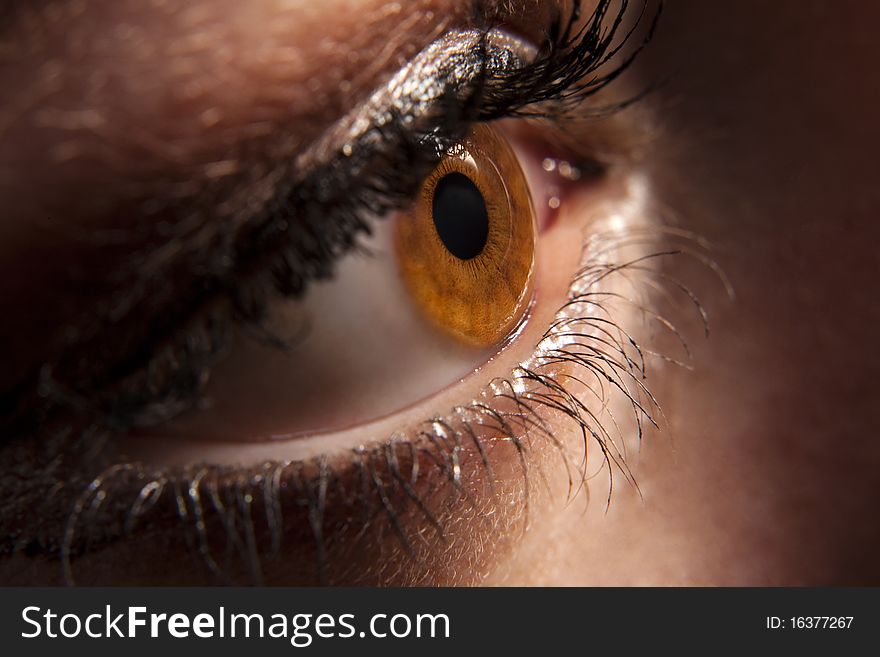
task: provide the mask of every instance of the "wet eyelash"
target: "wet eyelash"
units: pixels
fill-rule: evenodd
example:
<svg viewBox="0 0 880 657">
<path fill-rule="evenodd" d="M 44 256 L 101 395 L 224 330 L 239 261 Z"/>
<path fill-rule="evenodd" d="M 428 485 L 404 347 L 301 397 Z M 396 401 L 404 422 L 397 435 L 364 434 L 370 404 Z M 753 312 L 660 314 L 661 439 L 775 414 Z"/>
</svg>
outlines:
<svg viewBox="0 0 880 657">
<path fill-rule="evenodd" d="M 603 90 L 626 71 L 652 39 L 662 13 L 662 3 L 657 3 L 641 41 L 619 62 L 614 58 L 630 45 L 632 37 L 643 26 L 649 3 L 642 0 L 640 12 L 622 38 L 619 33 L 628 14 L 629 0 L 621 0 L 615 13 L 611 11 L 612 2 L 600 1 L 590 16 L 578 29 L 582 9 L 580 0 L 575 0 L 568 18 L 558 15 L 550 27 L 537 59 L 528 66 L 498 76 L 498 84 L 489 85 L 480 94 L 480 116 L 484 120 L 513 116 L 537 117 L 558 120 L 574 114 L 584 117 L 584 101 Z M 621 101 L 591 109 L 587 114 L 600 116 L 626 107 L 644 96 L 647 90 Z M 507 89 L 516 89 L 515 95 L 507 96 Z"/>
</svg>

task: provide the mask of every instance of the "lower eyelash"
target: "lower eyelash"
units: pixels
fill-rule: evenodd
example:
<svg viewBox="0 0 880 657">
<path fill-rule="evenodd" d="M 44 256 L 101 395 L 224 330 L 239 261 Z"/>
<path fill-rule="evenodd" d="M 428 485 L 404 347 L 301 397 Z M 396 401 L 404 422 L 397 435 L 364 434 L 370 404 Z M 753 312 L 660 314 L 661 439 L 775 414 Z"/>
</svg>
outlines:
<svg viewBox="0 0 880 657">
<path fill-rule="evenodd" d="M 383 444 L 351 450 L 347 458 L 320 458 L 305 462 L 271 462 L 243 470 L 219 465 L 155 470 L 136 463 L 115 464 L 87 485 L 70 511 L 61 540 L 53 543 L 61 559 L 65 580 L 73 585 L 75 560 L 96 547 L 164 522 L 178 527 L 188 548 L 220 582 L 262 582 L 262 563 L 280 556 L 292 540 L 286 520 L 297 515 L 308 532 L 295 538 L 313 543 L 315 581 L 328 583 L 328 555 L 335 532 L 357 527 L 355 543 L 370 532 L 392 533 L 398 549 L 407 555 L 414 584 L 429 577 L 429 555 L 446 542 L 447 526 L 465 513 L 481 522 L 496 522 L 476 486 L 489 487 L 489 497 L 511 494 L 495 471 L 500 461 L 492 456 L 497 449 L 515 450 L 520 474 L 518 528 L 525 530 L 529 521 L 529 500 L 542 468 L 534 454 L 547 448 L 561 456 L 569 475 L 568 499 L 585 491 L 588 478 L 586 455 L 589 441 L 597 446 L 610 479 L 606 504 L 610 504 L 615 472 L 639 489 L 628 463 L 627 430 L 610 406 L 623 401 L 634 428 L 631 449 L 638 445 L 647 426 L 658 427 L 662 411 L 646 384 L 652 359 L 688 367 L 690 355 L 684 336 L 655 306 L 661 295 L 678 295 L 693 307 L 707 331 L 706 314 L 695 294 L 661 269 L 665 258 L 688 255 L 717 271 L 703 244 L 687 233 L 655 227 L 629 228 L 589 236 L 583 248 L 582 264 L 571 285 L 568 298 L 528 361 L 517 366 L 508 378 L 491 381 L 480 398 L 429 421 L 407 435 L 396 434 Z M 670 334 L 680 346 L 681 358 L 655 352 L 644 346 L 616 320 L 621 306 L 628 306 Z M 581 455 L 572 454 L 551 429 L 551 416 L 572 423 L 583 439 Z M 431 527 L 432 536 L 408 533 L 402 518 L 415 515 Z M 382 581 L 392 574 L 352 572 L 353 581 Z M 620 251 L 635 247 L 641 252 L 638 257 L 620 260 Z M 610 289 L 611 281 L 626 283 L 632 293 Z"/>
</svg>

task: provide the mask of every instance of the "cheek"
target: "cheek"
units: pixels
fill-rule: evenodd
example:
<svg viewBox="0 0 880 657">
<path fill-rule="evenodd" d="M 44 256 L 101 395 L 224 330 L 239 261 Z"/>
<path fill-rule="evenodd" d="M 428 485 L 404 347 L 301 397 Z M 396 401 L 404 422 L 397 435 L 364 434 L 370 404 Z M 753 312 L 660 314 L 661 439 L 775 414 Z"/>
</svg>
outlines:
<svg viewBox="0 0 880 657">
<path fill-rule="evenodd" d="M 685 270 L 675 273 L 691 284 L 712 315 L 712 338 L 692 343 L 697 370 L 693 374 L 664 376 L 662 398 L 674 422 L 675 455 L 650 452 L 643 459 L 652 471 L 655 504 L 667 521 L 653 532 L 654 545 L 677 544 L 692 563 L 683 569 L 646 546 L 641 562 L 673 574 L 729 583 L 843 583 L 876 572 L 878 463 L 876 420 L 876 367 L 870 367 L 880 313 L 867 284 L 876 268 L 878 197 L 875 162 L 877 83 L 864 67 L 877 59 L 877 41 L 869 37 L 878 8 L 867 4 L 845 10 L 830 4 L 806 14 L 783 4 L 770 5 L 756 24 L 749 5 L 730 4 L 728 20 L 717 22 L 717 9 L 706 3 L 670 4 L 651 56 L 636 63 L 648 80 L 672 69 L 679 71 L 656 100 L 659 106 L 674 98 L 648 159 L 663 204 L 674 209 L 678 221 L 718 245 L 718 260 L 736 287 L 737 299 L 730 305 L 713 285 Z M 719 43 L 743 43 L 735 50 L 720 48 Z"/>
<path fill-rule="evenodd" d="M 609 462 L 594 436 L 584 436 L 583 428 L 563 414 L 551 415 L 549 428 L 567 452 L 563 459 L 557 449 L 544 449 L 531 471 L 532 480 L 540 483 L 532 487 L 527 530 L 514 548 L 500 557 L 486 585 L 643 585 L 691 571 L 698 547 L 684 535 L 667 531 L 669 523 L 685 528 L 696 516 L 684 514 L 677 520 L 665 515 L 662 500 L 669 491 L 656 486 L 658 479 L 668 485 L 667 469 L 675 466 L 674 441 L 651 425 L 652 420 L 665 427 L 663 412 L 650 401 L 653 396 L 675 408 L 682 400 L 666 398 L 672 387 L 663 385 L 666 378 L 683 369 L 664 362 L 665 357 L 685 360 L 680 343 L 663 323 L 668 316 L 688 338 L 698 339 L 704 328 L 688 299 L 676 299 L 664 308 L 674 293 L 664 287 L 656 276 L 642 276 L 634 269 L 629 276 L 611 277 L 594 290 L 614 324 L 608 326 L 611 334 L 631 336 L 645 354 L 657 353 L 646 369 L 644 396 L 638 394 L 639 383 L 627 385 L 627 396 L 609 382 L 621 372 L 611 368 L 595 379 L 578 371 L 579 382 L 568 386 L 594 417 L 593 429 L 601 434 L 611 458 Z M 594 236 L 615 236 L 619 239 L 602 260 L 618 265 L 635 262 L 671 248 L 658 229 L 651 199 L 652 191 L 637 177 L 614 188 L 585 193 L 567 206 L 566 215 L 548 234 L 543 246 L 559 266 L 548 268 L 547 276 L 570 286 L 572 275 L 590 256 L 570 247 Z M 652 416 L 633 411 L 634 397 Z M 691 274 L 707 275 L 706 265 L 699 264 Z M 663 322 L 650 314 L 664 312 Z"/>
</svg>

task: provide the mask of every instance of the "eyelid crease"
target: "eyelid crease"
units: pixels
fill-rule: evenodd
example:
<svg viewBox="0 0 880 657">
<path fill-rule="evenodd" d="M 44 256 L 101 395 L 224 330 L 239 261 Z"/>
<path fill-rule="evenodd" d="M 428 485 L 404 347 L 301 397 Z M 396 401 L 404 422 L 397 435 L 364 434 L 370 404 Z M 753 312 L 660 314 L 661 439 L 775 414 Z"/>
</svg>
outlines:
<svg viewBox="0 0 880 657">
<path fill-rule="evenodd" d="M 496 29 L 486 31 L 469 29 L 450 31 L 426 47 L 384 85 L 373 93 L 363 104 L 338 121 L 318 142 L 308 148 L 296 161 L 296 170 L 300 171 L 328 161 L 339 152 L 348 156 L 354 149 L 366 146 L 365 140 L 369 137 L 375 142 L 382 137 L 376 129 L 397 121 L 407 125 L 416 123 L 433 110 L 435 114 L 441 101 L 449 100 L 450 94 L 457 95 L 482 78 L 491 77 L 494 71 L 509 72 L 521 67 L 535 58 L 537 51 L 535 47 L 516 37 Z M 440 105 L 439 110 L 454 108 L 453 102 Z"/>
</svg>

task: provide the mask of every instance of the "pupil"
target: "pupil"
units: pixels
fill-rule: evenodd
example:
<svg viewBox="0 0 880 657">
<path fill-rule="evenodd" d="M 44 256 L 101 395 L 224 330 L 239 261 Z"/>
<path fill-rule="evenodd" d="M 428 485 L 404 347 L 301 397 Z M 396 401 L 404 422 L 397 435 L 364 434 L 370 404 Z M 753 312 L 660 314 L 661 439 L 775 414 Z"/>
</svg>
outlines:
<svg viewBox="0 0 880 657">
<path fill-rule="evenodd" d="M 436 185 L 433 198 L 432 210 L 434 225 L 441 240 L 450 253 L 463 260 L 471 259 L 481 254 L 487 242 L 489 230 L 489 217 L 483 197 L 477 186 L 466 175 L 455 172 L 446 175 Z"/>
</svg>

